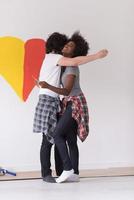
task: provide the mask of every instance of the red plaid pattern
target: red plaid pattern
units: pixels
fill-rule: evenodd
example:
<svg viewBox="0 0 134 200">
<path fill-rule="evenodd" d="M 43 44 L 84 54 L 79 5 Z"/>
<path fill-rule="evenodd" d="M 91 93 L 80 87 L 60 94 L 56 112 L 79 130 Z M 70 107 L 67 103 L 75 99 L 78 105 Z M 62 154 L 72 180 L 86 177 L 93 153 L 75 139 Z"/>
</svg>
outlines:
<svg viewBox="0 0 134 200">
<path fill-rule="evenodd" d="M 78 127 L 78 131 L 77 129 L 78 135 L 79 137 L 82 142 L 85 140 L 89 133 L 89 117 L 87 103 L 85 97 L 83 93 L 79 94 L 81 95 L 75 96 L 70 96 L 63 98 L 62 103 L 63 103 L 62 106 L 62 115 L 66 109 L 67 103 L 71 101 L 72 103 L 72 117 L 77 121 Z"/>
</svg>

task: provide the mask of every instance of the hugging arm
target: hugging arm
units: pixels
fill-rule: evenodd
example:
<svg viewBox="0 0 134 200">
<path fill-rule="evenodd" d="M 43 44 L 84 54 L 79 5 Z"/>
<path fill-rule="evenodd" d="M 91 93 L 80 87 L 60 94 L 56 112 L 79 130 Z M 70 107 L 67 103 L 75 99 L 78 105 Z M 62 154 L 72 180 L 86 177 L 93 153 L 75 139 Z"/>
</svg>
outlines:
<svg viewBox="0 0 134 200">
<path fill-rule="evenodd" d="M 85 56 L 80 56 L 72 58 L 63 57 L 59 60 L 57 64 L 60 66 L 68 66 L 66 67 L 73 66 L 77 66 L 82 65 L 87 63 L 98 59 L 103 58 L 106 56 L 107 56 L 108 52 L 106 49 L 102 49 L 104 50 L 101 50 L 98 52 L 97 53 Z"/>
<path fill-rule="evenodd" d="M 70 93 L 74 84 L 75 79 L 75 75 L 71 74 L 68 74 L 66 77 L 65 84 L 64 88 L 59 88 L 51 85 L 44 81 L 40 81 L 39 84 L 41 88 L 46 88 L 52 91 L 61 95 L 68 96 Z"/>
</svg>

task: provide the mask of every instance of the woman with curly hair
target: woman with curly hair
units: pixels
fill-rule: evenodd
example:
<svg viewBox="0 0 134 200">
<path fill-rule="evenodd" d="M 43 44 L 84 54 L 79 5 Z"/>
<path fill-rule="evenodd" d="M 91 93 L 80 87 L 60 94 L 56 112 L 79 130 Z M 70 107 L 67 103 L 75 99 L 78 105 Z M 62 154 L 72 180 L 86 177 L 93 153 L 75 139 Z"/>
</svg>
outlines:
<svg viewBox="0 0 134 200">
<path fill-rule="evenodd" d="M 72 66 L 69 65 L 67 68 L 63 67 L 62 72 L 63 70 L 62 79 L 63 88 L 59 88 L 52 85 L 44 81 L 42 81 L 39 83 L 42 88 L 46 88 L 54 92 L 65 96 L 62 102 L 62 115 L 59 120 L 57 124 L 56 128 L 53 134 L 54 141 L 58 150 L 56 150 L 56 157 L 57 162 L 56 167 L 57 174 L 61 176 L 55 180 L 59 183 L 63 182 L 67 180 L 74 181 L 79 181 L 79 171 L 78 167 L 79 159 L 79 155 L 77 143 L 77 134 L 81 140 L 81 142 L 85 140 L 87 136 L 89 131 L 88 122 L 89 119 L 88 114 L 88 109 L 85 97 L 80 87 L 79 80 L 79 71 L 78 64 L 82 64 L 86 61 L 81 59 L 89 58 L 89 56 L 86 56 L 89 48 L 88 44 L 84 38 L 79 34 L 81 33 L 75 32 L 64 47 L 62 51 L 64 57 L 63 60 L 67 60 L 70 56 L 70 62 L 73 59 L 78 61 L 72 64 Z M 90 55 L 90 59 L 93 60 L 107 56 L 107 50 L 102 50 L 96 54 Z M 65 63 L 62 61 L 63 66 L 66 66 Z M 57 155 L 59 151 L 60 157 Z M 66 140 L 68 144 L 67 148 Z M 67 151 L 69 146 L 69 152 Z M 61 157 L 61 161 L 60 158 Z"/>
</svg>

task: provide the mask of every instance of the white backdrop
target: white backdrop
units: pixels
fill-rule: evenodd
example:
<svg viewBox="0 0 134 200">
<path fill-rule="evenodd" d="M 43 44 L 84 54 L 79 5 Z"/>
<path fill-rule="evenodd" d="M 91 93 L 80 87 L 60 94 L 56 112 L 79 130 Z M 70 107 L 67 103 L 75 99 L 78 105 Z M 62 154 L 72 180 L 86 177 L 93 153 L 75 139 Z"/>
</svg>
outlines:
<svg viewBox="0 0 134 200">
<path fill-rule="evenodd" d="M 134 61 L 134 11 L 133 13 L 134 4 L 134 0 L 85 0 L 81 1 L 75 0 L 59 0 L 55 1 L 51 0 L 0 0 L 0 37 L 7 36 L 12 36 L 20 38 L 25 41 L 31 38 L 42 38 L 46 39 L 49 33 L 56 31 L 70 35 L 76 30 L 80 30 L 82 34 L 86 37 L 90 44 L 91 49 L 90 54 L 102 48 L 107 48 L 109 51 L 109 56 L 102 60 L 93 62 L 89 64 L 80 67 L 81 75 L 81 86 L 87 98 L 90 112 L 90 135 L 84 143 L 79 142 L 80 158 L 80 169 L 102 168 L 122 166 L 134 166 L 134 125 L 133 121 L 134 117 L 134 85 L 133 77 L 134 71 L 133 67 Z M 20 171 L 27 170 L 40 170 L 39 154 L 41 139 L 41 134 L 32 133 L 32 127 L 34 111 L 38 96 L 38 88 L 34 89 L 26 103 L 22 102 L 4 79 L 0 75 L 0 166 L 7 167 Z"/>
</svg>

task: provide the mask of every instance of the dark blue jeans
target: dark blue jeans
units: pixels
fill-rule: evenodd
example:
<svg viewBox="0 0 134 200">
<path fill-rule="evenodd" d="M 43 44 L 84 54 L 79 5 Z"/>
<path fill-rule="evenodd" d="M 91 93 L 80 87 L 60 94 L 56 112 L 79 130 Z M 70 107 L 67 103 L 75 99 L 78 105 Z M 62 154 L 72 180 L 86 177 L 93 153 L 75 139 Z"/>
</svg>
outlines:
<svg viewBox="0 0 134 200">
<path fill-rule="evenodd" d="M 64 170 L 69 170 L 73 168 L 75 173 L 78 174 L 79 174 L 78 166 L 79 160 L 79 153 L 77 143 L 77 125 L 76 121 L 72 118 L 72 112 L 71 103 L 69 103 L 65 112 L 59 119 L 55 132 L 55 137 L 54 137 L 56 145 L 55 148 L 55 166 L 58 177 L 62 172 L 64 168 Z M 47 139 L 45 135 L 43 134 L 41 147 L 40 152 L 41 171 L 42 177 L 44 177 L 51 174 L 52 173 L 51 166 L 50 158 L 52 145 Z M 67 144 L 66 143 L 67 140 Z"/>
<path fill-rule="evenodd" d="M 55 131 L 54 137 L 56 148 L 55 158 L 56 164 L 55 163 L 57 175 L 60 175 L 63 169 L 64 170 L 69 170 L 73 168 L 75 173 L 78 174 L 79 174 L 78 166 L 79 160 L 79 153 L 77 143 L 77 123 L 72 117 L 72 108 L 71 103 L 72 102 L 68 103 L 66 110 L 62 116 L 59 120 Z M 66 142 L 67 140 L 67 144 Z"/>
</svg>

